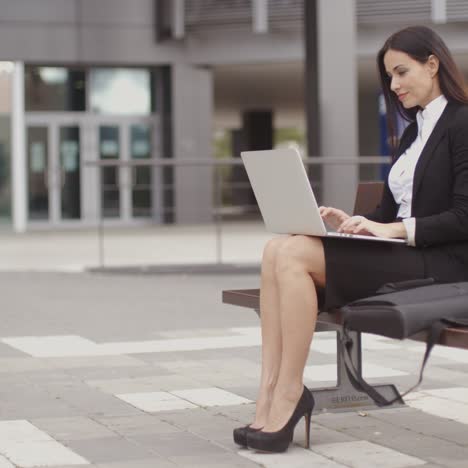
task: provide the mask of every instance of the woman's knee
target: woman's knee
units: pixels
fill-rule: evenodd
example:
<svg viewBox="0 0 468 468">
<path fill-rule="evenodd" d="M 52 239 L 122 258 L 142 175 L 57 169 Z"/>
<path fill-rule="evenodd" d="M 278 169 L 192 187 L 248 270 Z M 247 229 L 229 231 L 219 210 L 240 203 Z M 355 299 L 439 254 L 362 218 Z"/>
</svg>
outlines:
<svg viewBox="0 0 468 468">
<path fill-rule="evenodd" d="M 310 273 L 314 273 L 321 269 L 320 265 L 324 262 L 322 261 L 323 253 L 323 246 L 321 240 L 318 238 L 301 235 L 296 235 L 289 238 L 282 244 L 278 250 L 276 260 L 276 273 L 279 274 L 289 271 L 294 270 L 306 271 Z"/>
<path fill-rule="evenodd" d="M 282 236 L 280 237 L 276 237 L 271 239 L 266 243 L 263 251 L 262 262 L 262 267 L 270 267 L 268 266 L 274 267 L 277 257 L 279 251 L 286 241 L 288 240 L 289 236 Z"/>
</svg>

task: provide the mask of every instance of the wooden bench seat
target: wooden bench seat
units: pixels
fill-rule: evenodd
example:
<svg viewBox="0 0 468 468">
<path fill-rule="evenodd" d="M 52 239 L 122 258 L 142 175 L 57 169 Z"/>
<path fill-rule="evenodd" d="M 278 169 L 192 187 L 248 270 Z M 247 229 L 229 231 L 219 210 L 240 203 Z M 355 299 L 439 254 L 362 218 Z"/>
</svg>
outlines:
<svg viewBox="0 0 468 468">
<path fill-rule="evenodd" d="M 367 395 L 355 389 L 351 383 L 344 364 L 344 351 L 341 337 L 343 332 L 343 319 L 341 310 L 328 313 L 324 312 L 319 314 L 316 327 L 316 332 L 327 331 L 334 331 L 337 335 L 337 385 L 333 387 L 321 388 L 313 388 L 314 396 L 316 403 L 314 412 L 329 411 L 334 412 L 364 410 L 376 408 L 375 402 Z M 354 214 L 364 214 L 372 211 L 380 200 L 383 187 L 383 183 L 364 183 L 359 185 L 355 205 Z M 253 309 L 259 314 L 259 303 L 260 289 L 243 289 L 241 290 L 225 290 L 222 294 L 222 303 Z M 450 328 L 443 331 L 438 344 L 457 348 L 468 349 L 468 328 Z M 361 334 L 357 332 L 349 332 L 349 337 L 353 340 L 352 354 L 351 358 L 356 369 L 362 372 L 362 357 Z M 399 397 L 399 393 L 394 385 L 389 384 L 385 385 L 376 385 L 375 388 L 388 399 L 393 399 Z M 426 341 L 426 332 L 410 337 L 414 340 Z M 404 405 L 402 398 L 391 407 Z"/>
<path fill-rule="evenodd" d="M 223 303 L 249 308 L 255 310 L 259 310 L 259 301 L 260 289 L 243 289 L 241 290 L 225 290 L 222 294 L 222 299 Z M 449 328 L 443 331 L 438 344 L 450 347 L 468 349 L 468 327 L 464 328 Z M 320 313 L 318 317 L 318 324 L 321 329 L 326 328 L 327 324 L 342 325 L 342 315 L 340 309 L 331 313 Z M 426 333 L 424 332 L 408 338 L 419 341 L 426 341 Z"/>
</svg>

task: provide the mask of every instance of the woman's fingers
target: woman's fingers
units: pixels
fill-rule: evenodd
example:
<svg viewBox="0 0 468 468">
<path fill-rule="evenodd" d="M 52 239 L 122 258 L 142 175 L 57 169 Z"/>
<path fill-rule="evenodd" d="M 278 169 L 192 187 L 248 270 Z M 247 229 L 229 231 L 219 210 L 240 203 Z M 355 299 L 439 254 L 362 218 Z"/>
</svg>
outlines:
<svg viewBox="0 0 468 468">
<path fill-rule="evenodd" d="M 354 216 L 345 220 L 338 228 L 338 232 L 353 232 L 354 234 L 356 227 L 357 227 L 366 220 L 364 217 L 360 216 Z"/>
<path fill-rule="evenodd" d="M 322 206 L 320 207 L 319 208 L 319 212 L 321 216 L 325 218 L 330 217 L 332 217 L 343 220 L 348 218 L 347 214 L 341 210 L 331 207 L 326 207 Z"/>
</svg>

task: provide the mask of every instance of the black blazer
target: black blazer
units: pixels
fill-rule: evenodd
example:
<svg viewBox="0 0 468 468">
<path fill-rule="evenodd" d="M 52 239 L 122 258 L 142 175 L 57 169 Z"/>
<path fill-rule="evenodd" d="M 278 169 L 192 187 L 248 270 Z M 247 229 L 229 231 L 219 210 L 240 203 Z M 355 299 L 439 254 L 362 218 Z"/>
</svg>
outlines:
<svg viewBox="0 0 468 468">
<path fill-rule="evenodd" d="M 416 218 L 415 244 L 419 248 L 440 248 L 457 262 L 461 262 L 468 267 L 468 105 L 449 102 L 444 110 L 423 149 L 415 169 L 411 216 Z M 372 220 L 385 223 L 395 221 L 398 207 L 389 188 L 387 177 L 381 202 L 377 209 L 366 217 Z M 402 155 L 415 139 L 417 135 L 417 123 L 413 122 L 406 129 L 401 138 L 396 160 Z"/>
</svg>

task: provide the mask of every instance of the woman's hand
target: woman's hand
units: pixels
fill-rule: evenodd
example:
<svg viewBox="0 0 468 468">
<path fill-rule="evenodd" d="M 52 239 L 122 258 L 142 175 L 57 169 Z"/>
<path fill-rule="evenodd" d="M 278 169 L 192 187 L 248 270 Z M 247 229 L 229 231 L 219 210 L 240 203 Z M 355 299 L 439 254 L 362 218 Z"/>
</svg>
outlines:
<svg viewBox="0 0 468 468">
<path fill-rule="evenodd" d="M 343 211 L 332 207 L 326 207 L 322 206 L 318 208 L 322 218 L 330 227 L 334 229 L 338 229 L 346 220 L 350 219 L 350 216 Z"/>
<path fill-rule="evenodd" d="M 371 221 L 362 216 L 353 216 L 346 220 L 338 227 L 337 231 L 347 233 L 362 235 L 367 235 L 385 238 L 406 238 L 406 230 L 402 222 L 390 223 L 379 223 Z"/>
</svg>

